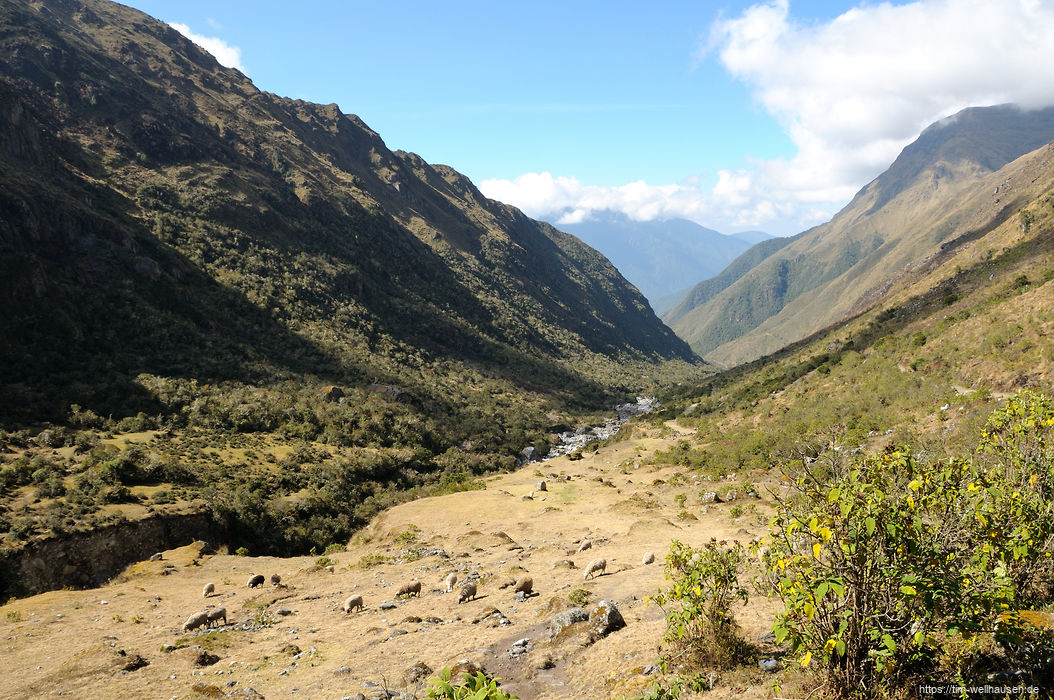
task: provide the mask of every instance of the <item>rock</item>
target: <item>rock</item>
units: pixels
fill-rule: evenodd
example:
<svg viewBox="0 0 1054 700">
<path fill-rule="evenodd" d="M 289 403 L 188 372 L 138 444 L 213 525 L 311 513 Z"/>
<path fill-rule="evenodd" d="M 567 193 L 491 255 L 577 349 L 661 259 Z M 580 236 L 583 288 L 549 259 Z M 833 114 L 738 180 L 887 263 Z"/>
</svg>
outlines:
<svg viewBox="0 0 1054 700">
<path fill-rule="evenodd" d="M 197 648 L 194 660 L 194 664 L 198 666 L 210 666 L 216 663 L 220 660 L 219 656 L 200 648 Z"/>
<path fill-rule="evenodd" d="M 276 614 L 280 616 L 287 616 L 292 614 L 291 609 L 285 608 L 280 608 L 276 610 Z"/>
<path fill-rule="evenodd" d="M 351 673 L 350 667 L 344 666 L 333 671 L 333 675 L 346 675 Z"/>
<path fill-rule="evenodd" d="M 380 610 L 389 610 L 396 609 L 397 605 L 392 602 L 384 602 L 378 606 Z"/>
<path fill-rule="evenodd" d="M 573 569 L 576 568 L 574 562 L 570 560 L 562 560 L 557 562 L 552 565 L 552 569 L 563 568 Z"/>
<path fill-rule="evenodd" d="M 558 613 L 551 619 L 547 629 L 549 641 L 551 641 L 561 634 L 569 627 L 574 624 L 590 620 L 589 612 L 582 608 L 572 608 L 572 609 Z"/>
<path fill-rule="evenodd" d="M 584 540 L 576 550 L 579 553 L 592 548 L 592 542 L 589 540 Z"/>
<path fill-rule="evenodd" d="M 480 673 L 485 673 L 484 667 L 477 662 L 467 659 L 462 659 L 452 666 L 451 671 L 451 685 L 458 685 L 464 682 L 468 677 L 477 675 Z"/>
<path fill-rule="evenodd" d="M 655 556 L 652 552 L 648 552 L 643 555 L 642 561 L 642 565 L 647 565 L 652 564 L 655 560 Z"/>
<path fill-rule="evenodd" d="M 773 645 L 777 643 L 775 634 L 771 631 L 762 634 L 757 637 L 757 641 L 763 644 L 773 644 Z"/>
<path fill-rule="evenodd" d="M 537 482 L 534 490 L 537 491 L 543 492 L 547 491 L 547 484 L 543 479 L 542 481 Z"/>
<path fill-rule="evenodd" d="M 523 638 L 516 641 L 511 647 L 509 651 L 509 657 L 514 658 L 527 653 L 530 647 L 530 640 L 527 638 Z"/>
<path fill-rule="evenodd" d="M 263 696 L 251 687 L 245 687 L 247 688 L 240 689 L 229 694 L 225 697 L 232 698 L 238 698 L 246 700 L 265 700 Z"/>
<path fill-rule="evenodd" d="M 720 498 L 717 494 L 718 493 L 710 491 L 712 492 L 706 492 L 700 495 L 700 499 L 702 504 L 720 503 L 722 502 Z"/>
<path fill-rule="evenodd" d="M 642 675 L 648 676 L 649 675 L 654 675 L 659 673 L 660 669 L 658 665 L 654 663 L 651 663 L 642 670 Z"/>
<path fill-rule="evenodd" d="M 761 671 L 769 673 L 775 673 L 779 668 L 779 663 L 777 659 L 773 658 L 766 658 L 758 661 L 758 666 Z"/>
<path fill-rule="evenodd" d="M 161 552 L 158 552 L 154 554 L 149 558 L 149 561 L 160 561 L 164 558 Z"/>
<path fill-rule="evenodd" d="M 405 681 L 407 685 L 413 685 L 421 682 L 430 677 L 433 673 L 433 669 L 423 662 L 419 661 L 409 668 L 404 674 Z"/>
<path fill-rule="evenodd" d="M 532 446 L 528 446 L 522 450 L 518 461 L 521 466 L 537 460 L 538 458 L 537 450 Z"/>
<path fill-rule="evenodd" d="M 126 664 L 122 668 L 123 671 L 128 672 L 134 671 L 149 665 L 149 662 L 141 656 L 137 654 L 133 654 L 128 656 Z"/>
<path fill-rule="evenodd" d="M 625 627 L 626 623 L 614 602 L 601 600 L 593 609 L 589 616 L 591 636 L 595 639 L 599 639 Z"/>
</svg>

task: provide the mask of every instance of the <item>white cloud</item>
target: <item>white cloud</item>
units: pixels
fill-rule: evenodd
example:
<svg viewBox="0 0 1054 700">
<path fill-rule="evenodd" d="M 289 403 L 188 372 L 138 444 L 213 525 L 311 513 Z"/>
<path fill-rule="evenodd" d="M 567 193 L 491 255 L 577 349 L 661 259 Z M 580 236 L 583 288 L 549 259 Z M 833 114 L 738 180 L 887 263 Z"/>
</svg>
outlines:
<svg viewBox="0 0 1054 700">
<path fill-rule="evenodd" d="M 1054 105 L 1054 82 L 1049 81 L 1048 67 L 1054 64 L 1054 3 L 1031 0 L 921 0 L 907 4 L 861 5 L 824 24 L 805 24 L 794 21 L 789 0 L 776 0 L 751 7 L 738 16 L 714 23 L 705 52 L 714 52 L 729 72 L 749 86 L 760 105 L 779 120 L 797 148 L 796 156 L 788 160 L 764 162 L 736 174 L 752 181 L 748 191 L 765 192 L 799 202 L 843 202 L 886 167 L 927 125 L 967 107 L 1013 102 L 1027 108 Z"/>
<path fill-rule="evenodd" d="M 563 217 L 564 224 L 582 220 L 598 209 L 615 209 L 637 219 L 683 216 L 724 231 L 756 226 L 780 233 L 791 233 L 828 218 L 866 183 L 881 173 L 926 126 L 968 107 L 1014 102 L 1026 108 L 1054 105 L 1054 82 L 1048 78 L 1054 59 L 1054 2 L 1047 0 L 919 0 L 906 4 L 862 4 L 823 24 L 795 21 L 790 0 L 772 0 L 752 6 L 738 15 L 717 20 L 697 58 L 703 61 L 716 56 L 730 74 L 747 85 L 761 107 L 776 118 L 797 148 L 793 158 L 738 164 L 717 173 L 717 183 L 707 192 L 693 179 L 678 185 L 650 185 L 640 182 L 617 187 L 584 186 L 574 178 L 533 172 L 511 180 L 489 180 L 480 185 L 488 196 L 514 204 L 533 216 Z"/>
<path fill-rule="evenodd" d="M 239 70 L 243 73 L 247 73 L 241 62 L 241 48 L 232 46 L 220 38 L 203 36 L 192 32 L 188 25 L 179 23 L 169 23 L 171 27 L 197 45 L 211 54 L 221 65 Z"/>
</svg>

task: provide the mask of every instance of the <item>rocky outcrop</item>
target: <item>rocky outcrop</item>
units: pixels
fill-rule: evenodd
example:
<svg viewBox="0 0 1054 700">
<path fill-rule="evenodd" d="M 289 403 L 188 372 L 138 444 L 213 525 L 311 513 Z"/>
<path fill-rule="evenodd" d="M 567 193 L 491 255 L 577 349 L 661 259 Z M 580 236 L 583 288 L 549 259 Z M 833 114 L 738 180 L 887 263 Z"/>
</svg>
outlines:
<svg viewBox="0 0 1054 700">
<path fill-rule="evenodd" d="M 148 559 L 155 552 L 185 545 L 196 540 L 223 542 L 227 533 L 207 514 L 199 514 L 159 516 L 136 521 L 126 521 L 85 533 L 77 533 L 30 543 L 20 550 L 0 555 L 0 596 L 27 595 L 68 587 L 78 588 L 99 586 L 132 563 Z"/>
</svg>

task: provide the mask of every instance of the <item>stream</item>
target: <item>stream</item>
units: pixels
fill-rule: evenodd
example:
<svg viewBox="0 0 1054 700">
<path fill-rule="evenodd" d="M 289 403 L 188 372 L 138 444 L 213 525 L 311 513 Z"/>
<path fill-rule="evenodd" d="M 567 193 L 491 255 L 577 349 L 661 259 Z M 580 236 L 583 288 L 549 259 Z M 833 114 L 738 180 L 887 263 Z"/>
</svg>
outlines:
<svg viewBox="0 0 1054 700">
<path fill-rule="evenodd" d="M 559 443 L 553 447 L 541 460 L 527 460 L 531 461 L 544 461 L 576 451 L 591 443 L 605 440 L 616 434 L 632 417 L 650 412 L 661 405 L 654 397 L 638 396 L 635 402 L 631 403 L 620 404 L 615 407 L 616 417 L 607 419 L 599 425 L 591 427 L 586 426 L 574 431 L 563 432 L 558 434 Z"/>
</svg>

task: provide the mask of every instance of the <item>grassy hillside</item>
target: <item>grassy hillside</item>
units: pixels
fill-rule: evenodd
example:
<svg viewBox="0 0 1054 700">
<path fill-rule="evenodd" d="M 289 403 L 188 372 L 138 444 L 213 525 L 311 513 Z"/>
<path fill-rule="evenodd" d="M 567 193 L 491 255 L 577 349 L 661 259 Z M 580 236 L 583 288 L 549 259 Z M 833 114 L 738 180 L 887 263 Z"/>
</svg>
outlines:
<svg viewBox="0 0 1054 700">
<path fill-rule="evenodd" d="M 886 172 L 862 190 L 832 221 L 802 234 L 776 254 L 766 258 L 737 281 L 696 307 L 682 307 L 672 325 L 698 352 L 719 363 L 729 365 L 756 358 L 866 307 L 902 272 L 939 251 L 941 246 L 973 231 L 984 230 L 1017 213 L 1018 205 L 1004 192 L 994 192 L 1006 178 L 991 173 L 1054 138 L 1054 110 L 1024 112 L 1011 106 L 970 109 L 925 131 Z M 976 208 L 987 195 L 983 210 L 987 218 L 978 218 Z M 998 198 L 999 207 L 987 206 Z M 974 208 L 961 203 L 969 198 Z"/>
<path fill-rule="evenodd" d="M 0 511 L 4 540 L 17 547 L 34 538 L 159 511 L 206 509 L 243 536 L 275 551 L 311 548 L 358 524 L 396 489 L 471 482 L 475 474 L 511 466 L 526 446 L 545 452 L 553 429 L 576 424 L 649 387 L 693 371 L 698 361 L 606 259 L 577 239 L 484 196 L 457 171 L 387 147 L 379 135 L 335 105 L 315 105 L 262 92 L 169 27 L 129 8 L 100 0 L 43 3 L 18 0 L 0 5 L 0 363 L 1 494 L 11 510 Z M 113 435 L 152 435 L 145 448 L 127 455 Z M 287 530 L 264 529 L 263 524 L 297 522 Z"/>
</svg>

